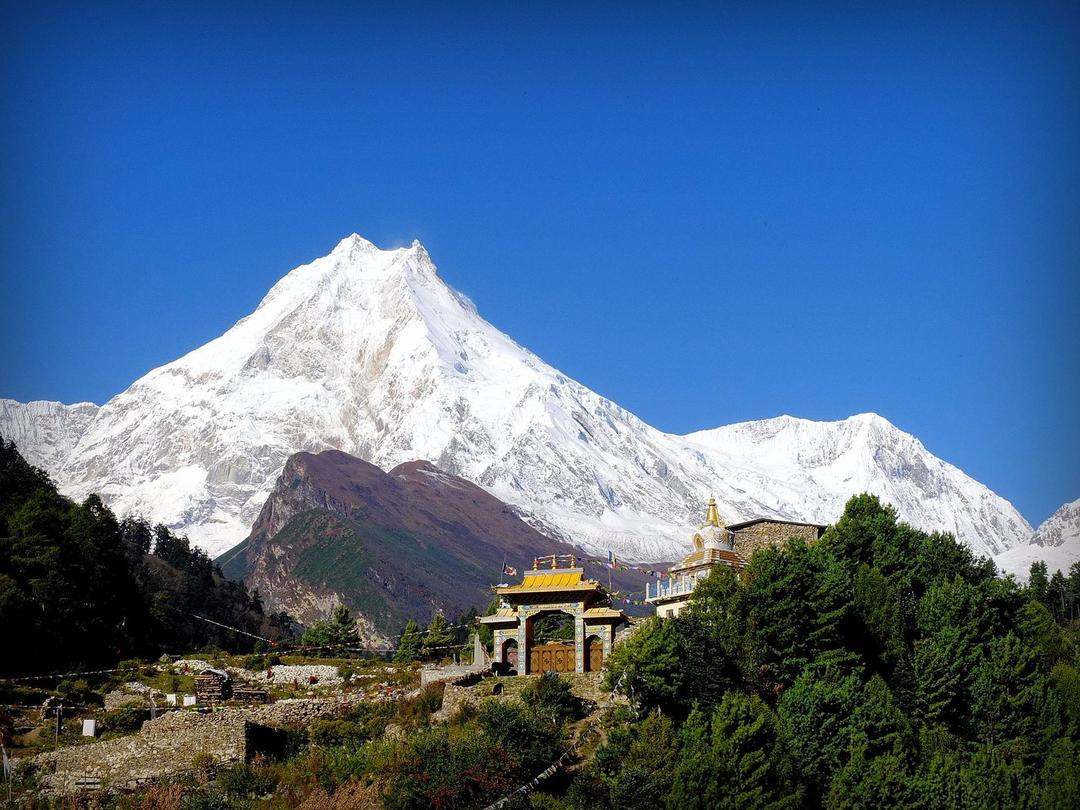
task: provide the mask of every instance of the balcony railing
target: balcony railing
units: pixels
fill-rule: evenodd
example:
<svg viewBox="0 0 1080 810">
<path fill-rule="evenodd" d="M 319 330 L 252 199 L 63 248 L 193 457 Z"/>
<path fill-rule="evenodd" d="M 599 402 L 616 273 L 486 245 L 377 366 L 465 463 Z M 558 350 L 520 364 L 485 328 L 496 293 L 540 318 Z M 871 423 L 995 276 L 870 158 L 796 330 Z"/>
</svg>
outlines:
<svg viewBox="0 0 1080 810">
<path fill-rule="evenodd" d="M 694 576 L 682 576 L 676 578 L 658 581 L 654 583 L 646 583 L 646 602 L 653 599 L 675 597 L 691 593 L 700 577 Z"/>
</svg>

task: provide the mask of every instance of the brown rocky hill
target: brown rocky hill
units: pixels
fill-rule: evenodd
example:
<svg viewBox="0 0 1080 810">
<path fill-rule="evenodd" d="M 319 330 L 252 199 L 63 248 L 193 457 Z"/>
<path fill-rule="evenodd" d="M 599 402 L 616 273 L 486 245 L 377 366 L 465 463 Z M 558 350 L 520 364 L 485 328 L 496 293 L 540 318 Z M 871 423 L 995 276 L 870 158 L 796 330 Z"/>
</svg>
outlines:
<svg viewBox="0 0 1080 810">
<path fill-rule="evenodd" d="M 396 633 L 410 617 L 425 624 L 437 609 L 452 619 L 474 608 L 482 611 L 491 599 L 490 586 L 503 580 L 503 562 L 521 571 L 537 557 L 553 554 L 583 555 L 575 546 L 547 537 L 524 522 L 507 505 L 471 482 L 444 472 L 425 461 L 406 462 L 388 472 L 344 452 L 329 450 L 317 454 L 297 453 L 288 460 L 247 539 L 217 559 L 226 575 L 258 589 L 268 611 L 285 610 L 304 623 L 327 617 L 337 604 L 344 603 L 358 615 L 369 639 Z M 612 572 L 612 587 L 625 592 L 642 590 L 646 575 L 633 571 Z M 608 571 L 594 565 L 586 573 L 607 583 Z"/>
</svg>

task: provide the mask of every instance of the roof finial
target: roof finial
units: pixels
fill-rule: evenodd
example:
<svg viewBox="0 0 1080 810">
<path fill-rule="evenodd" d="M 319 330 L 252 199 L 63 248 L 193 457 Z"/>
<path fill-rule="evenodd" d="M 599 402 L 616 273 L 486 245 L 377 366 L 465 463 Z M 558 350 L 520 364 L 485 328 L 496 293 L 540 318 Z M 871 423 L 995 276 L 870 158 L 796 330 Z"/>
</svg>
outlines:
<svg viewBox="0 0 1080 810">
<path fill-rule="evenodd" d="M 716 500 L 714 496 L 710 496 L 708 504 L 706 519 L 706 524 L 722 527 L 723 525 L 719 515 Z"/>
</svg>

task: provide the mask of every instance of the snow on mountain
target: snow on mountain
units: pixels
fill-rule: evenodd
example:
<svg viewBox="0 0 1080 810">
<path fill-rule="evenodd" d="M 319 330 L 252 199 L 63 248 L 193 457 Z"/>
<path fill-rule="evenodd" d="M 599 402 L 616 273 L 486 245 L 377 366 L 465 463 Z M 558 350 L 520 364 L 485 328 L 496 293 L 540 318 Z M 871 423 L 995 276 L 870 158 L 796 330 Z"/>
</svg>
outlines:
<svg viewBox="0 0 1080 810">
<path fill-rule="evenodd" d="M 144 376 L 95 412 L 93 406 L 3 402 L 0 433 L 14 437 L 28 457 L 47 467 L 65 491 L 77 497 L 96 490 L 119 512 L 138 511 L 181 530 L 213 554 L 244 538 L 290 454 L 337 448 L 387 469 L 418 458 L 479 484 L 539 526 L 595 551 L 614 550 L 626 559 L 668 560 L 684 553 L 689 526 L 698 524 L 703 502 L 714 492 L 728 521 L 766 515 L 831 523 L 851 494 L 869 489 L 896 505 L 903 518 L 921 527 L 954 531 L 980 553 L 998 552 L 1029 539 L 1032 530 L 1009 503 L 928 452 L 917 440 L 873 414 L 825 424 L 785 416 L 681 436 L 663 433 L 549 366 L 482 319 L 471 302 L 442 282 L 422 245 L 383 251 L 356 235 L 343 239 L 329 255 L 291 271 L 272 288 L 253 313 L 201 348 Z"/>
<path fill-rule="evenodd" d="M 99 408 L 96 404 L 87 402 L 70 405 L 49 401 L 35 401 L 21 403 L 8 399 L 0 399 L 0 436 L 17 444 L 22 454 L 30 463 L 55 473 L 69 456 L 79 438 L 96 416 Z"/>
<path fill-rule="evenodd" d="M 994 557 L 999 569 L 1007 573 L 1013 573 L 1025 581 L 1028 577 L 1031 564 L 1040 560 L 1046 562 L 1049 573 L 1059 570 L 1067 574 L 1071 566 L 1080 559 L 1080 499 L 1063 505 L 1038 527 L 1029 543 L 1015 546 Z"/>
<path fill-rule="evenodd" d="M 787 517 L 826 523 L 836 520 L 851 493 L 873 492 L 898 509 L 900 516 L 919 529 L 948 531 L 968 542 L 977 553 L 991 556 L 1031 537 L 1031 528 L 1010 503 L 948 463 L 932 455 L 916 438 L 899 430 L 883 418 L 873 413 L 857 415 L 838 422 L 822 422 L 786 417 L 743 423 L 690 434 L 686 439 L 711 450 L 753 460 L 757 472 L 739 475 L 740 484 L 756 477 L 762 487 L 770 480 L 782 482 L 786 488 L 778 493 L 784 500 L 764 504 L 760 507 Z M 797 514 L 782 514 L 793 509 Z"/>
</svg>

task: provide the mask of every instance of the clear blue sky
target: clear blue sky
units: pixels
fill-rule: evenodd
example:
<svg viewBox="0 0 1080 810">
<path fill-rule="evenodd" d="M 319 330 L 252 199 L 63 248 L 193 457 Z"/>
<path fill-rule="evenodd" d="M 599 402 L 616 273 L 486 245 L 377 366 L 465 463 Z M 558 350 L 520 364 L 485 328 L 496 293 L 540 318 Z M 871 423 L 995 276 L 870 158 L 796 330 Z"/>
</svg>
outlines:
<svg viewBox="0 0 1080 810">
<path fill-rule="evenodd" d="M 462 10 L 404 5 L 392 12 L 329 4 L 249 4 L 226 11 L 179 10 L 11 3 L 0 36 L 0 172 L 3 238 L 0 242 L 0 397 L 105 401 L 146 371 L 211 339 L 251 310 L 276 279 L 354 230 L 383 246 L 424 241 L 447 281 L 473 298 L 488 319 L 557 367 L 665 430 L 681 432 L 784 413 L 824 420 L 875 410 L 1013 502 L 1035 524 L 1080 490 L 1080 5 L 1042 3 L 943 9 L 940 4 L 821 4 L 671 5 L 547 6 L 527 15 L 511 3 Z"/>
</svg>

